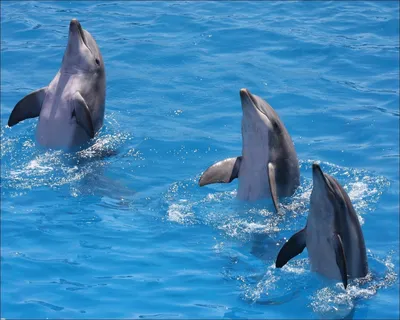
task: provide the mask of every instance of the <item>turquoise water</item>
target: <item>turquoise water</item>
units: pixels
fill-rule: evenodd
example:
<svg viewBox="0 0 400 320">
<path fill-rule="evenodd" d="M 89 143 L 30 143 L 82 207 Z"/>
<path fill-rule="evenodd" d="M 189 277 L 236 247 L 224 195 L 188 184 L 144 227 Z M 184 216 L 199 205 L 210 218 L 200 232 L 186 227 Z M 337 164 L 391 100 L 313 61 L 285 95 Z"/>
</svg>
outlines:
<svg viewBox="0 0 400 320">
<path fill-rule="evenodd" d="M 1 2 L 1 316 L 7 318 L 337 318 L 399 318 L 399 2 L 151 2 L 15 2 Z M 49 83 L 59 68 L 67 39 L 70 18 L 77 18 L 96 39 L 104 57 L 107 75 L 106 123 L 90 148 L 76 153 L 44 150 L 36 146 L 34 136 L 37 119 L 29 119 L 9 129 L 6 125 L 11 109 L 26 94 Z M 276 109 L 292 136 L 301 164 L 301 186 L 293 197 L 282 201 L 284 216 L 275 215 L 271 200 L 243 203 L 236 200 L 237 180 L 229 184 L 197 187 L 201 172 L 214 162 L 241 154 L 241 110 L 239 90 L 243 87 L 264 98 Z M 336 283 L 310 272 L 306 250 L 282 269 L 274 269 L 275 256 L 286 239 L 305 225 L 312 185 L 311 163 L 320 160 L 322 169 L 337 178 L 347 191 L 360 217 L 367 247 L 370 272 L 366 279 L 351 281 L 346 292 Z M 110 151 L 117 154 L 110 157 L 100 156 Z"/>
</svg>

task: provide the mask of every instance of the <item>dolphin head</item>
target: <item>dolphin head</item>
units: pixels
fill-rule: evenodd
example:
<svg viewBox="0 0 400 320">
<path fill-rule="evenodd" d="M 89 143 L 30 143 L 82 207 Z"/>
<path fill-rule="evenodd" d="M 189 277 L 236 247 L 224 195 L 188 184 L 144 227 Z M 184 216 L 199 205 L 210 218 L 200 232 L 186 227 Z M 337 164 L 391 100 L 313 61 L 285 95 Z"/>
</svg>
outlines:
<svg viewBox="0 0 400 320">
<path fill-rule="evenodd" d="M 249 90 L 243 87 L 240 91 L 240 95 L 243 113 L 243 124 L 249 129 L 253 128 L 255 130 L 261 130 L 267 134 L 268 128 L 270 125 L 270 121 L 265 111 L 266 107 L 266 102 L 258 96 L 251 94 Z"/>
<path fill-rule="evenodd" d="M 251 94 L 249 90 L 243 87 L 240 91 L 240 95 L 243 113 L 244 115 L 247 114 L 254 114 L 255 110 L 256 111 L 262 114 L 258 116 L 264 115 L 266 118 L 266 115 L 264 109 L 264 105 L 266 102 L 262 99 L 256 95 L 252 94 Z"/>
<path fill-rule="evenodd" d="M 248 89 L 242 88 L 240 94 L 243 114 L 242 121 L 242 152 L 245 157 L 250 157 L 256 159 L 259 166 L 263 166 L 265 171 L 266 162 L 268 158 L 269 150 L 269 131 L 271 126 L 271 122 L 262 108 L 265 102 L 259 97 L 250 93 Z"/>
<path fill-rule="evenodd" d="M 329 216 L 334 218 L 335 212 L 335 192 L 329 176 L 330 175 L 324 174 L 319 164 L 313 163 L 312 167 L 313 179 L 313 187 L 311 195 L 310 204 L 310 210 L 313 212 L 320 212 L 322 216 L 326 218 Z"/>
<path fill-rule="evenodd" d="M 95 41 L 89 32 L 83 29 L 80 23 L 77 19 L 72 19 L 70 23 L 69 30 L 68 44 L 64 54 L 61 70 L 68 73 L 102 73 L 104 70 L 103 60 L 99 49 Z"/>
</svg>

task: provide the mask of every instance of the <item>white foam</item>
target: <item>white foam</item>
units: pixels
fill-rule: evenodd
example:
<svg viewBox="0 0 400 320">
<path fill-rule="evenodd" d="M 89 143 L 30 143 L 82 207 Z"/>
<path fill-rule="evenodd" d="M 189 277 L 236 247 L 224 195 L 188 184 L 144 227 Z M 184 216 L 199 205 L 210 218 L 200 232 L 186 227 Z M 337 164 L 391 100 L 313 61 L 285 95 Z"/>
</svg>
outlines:
<svg viewBox="0 0 400 320">
<path fill-rule="evenodd" d="M 235 237 L 239 237 L 242 235 L 247 234 L 260 233 L 264 233 L 272 230 L 268 230 L 269 226 L 264 224 L 252 222 L 249 222 L 245 220 L 241 219 L 232 219 L 226 223 L 222 224 L 218 226 L 218 229 L 225 231 L 229 236 Z"/>
<path fill-rule="evenodd" d="M 311 297 L 311 306 L 314 311 L 324 317 L 341 314 L 346 315 L 354 308 L 354 301 L 358 298 L 368 299 L 375 295 L 380 288 L 392 285 L 397 280 L 397 275 L 394 271 L 394 265 L 391 261 L 392 257 L 390 253 L 384 260 L 374 257 L 372 258 L 386 267 L 385 276 L 377 278 L 370 273 L 369 272 L 365 278 L 352 280 L 344 292 L 342 283 L 338 282 L 335 287 L 325 287 L 317 291 L 315 295 Z"/>
<path fill-rule="evenodd" d="M 194 213 L 190 211 L 190 209 L 188 206 L 180 204 L 171 204 L 168 209 L 168 220 L 174 222 L 181 224 L 192 224 L 194 219 Z"/>
<path fill-rule="evenodd" d="M 245 293 L 244 295 L 246 299 L 251 301 L 255 301 L 260 299 L 262 295 L 267 295 L 276 288 L 276 284 L 278 279 L 274 274 L 273 270 L 269 268 L 264 275 L 261 280 L 257 282 L 255 286 L 247 284 L 245 279 L 243 278 L 240 280 L 244 283 L 241 286 Z"/>
</svg>

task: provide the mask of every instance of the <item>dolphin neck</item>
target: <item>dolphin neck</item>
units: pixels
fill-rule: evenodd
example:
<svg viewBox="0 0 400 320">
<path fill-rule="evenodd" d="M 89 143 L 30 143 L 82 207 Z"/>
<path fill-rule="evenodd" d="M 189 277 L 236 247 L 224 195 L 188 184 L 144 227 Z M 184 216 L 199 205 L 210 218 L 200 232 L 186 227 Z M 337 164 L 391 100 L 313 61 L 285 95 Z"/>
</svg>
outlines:
<svg viewBox="0 0 400 320">
<path fill-rule="evenodd" d="M 61 67 L 59 71 L 61 75 L 79 75 L 88 74 L 92 72 L 89 70 L 85 70 L 73 68 L 69 68 Z"/>
</svg>

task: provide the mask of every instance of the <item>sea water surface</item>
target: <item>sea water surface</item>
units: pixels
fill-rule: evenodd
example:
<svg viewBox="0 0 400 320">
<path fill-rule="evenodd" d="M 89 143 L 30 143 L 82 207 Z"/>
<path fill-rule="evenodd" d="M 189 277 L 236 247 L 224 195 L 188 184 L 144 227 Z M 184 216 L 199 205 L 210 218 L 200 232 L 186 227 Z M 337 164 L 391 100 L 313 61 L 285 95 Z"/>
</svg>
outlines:
<svg viewBox="0 0 400 320">
<path fill-rule="evenodd" d="M 1 318 L 16 318 L 352 318 L 356 319 L 399 318 L 399 2 L 315 2 L 243 2 L 223 1 L 147 2 L 111 1 L 68 2 L 6 1 L 1 6 Z M 107 87 L 105 124 L 89 148 L 73 153 L 39 148 L 35 141 L 35 130 L 38 119 L 29 119 L 11 128 L 7 127 L 7 120 L 15 104 L 28 93 L 49 84 L 59 68 L 67 41 L 69 21 L 76 17 L 98 42 L 106 65 Z M 237 183 L 199 187 L 197 183 L 202 172 L 214 162 L 241 154 L 241 109 L 239 90 L 244 87 L 267 100 L 277 110 L 293 139 L 301 165 L 301 185 L 293 197 L 281 201 L 282 215 L 275 214 L 270 200 L 247 203 L 236 201 Z M 323 170 L 337 178 L 347 191 L 360 218 L 367 248 L 369 273 L 365 279 L 350 281 L 346 292 L 340 283 L 323 278 L 311 272 L 306 250 L 281 269 L 275 269 L 273 260 L 287 238 L 306 225 L 312 186 L 311 167 L 313 161 L 320 161 Z"/>
</svg>

